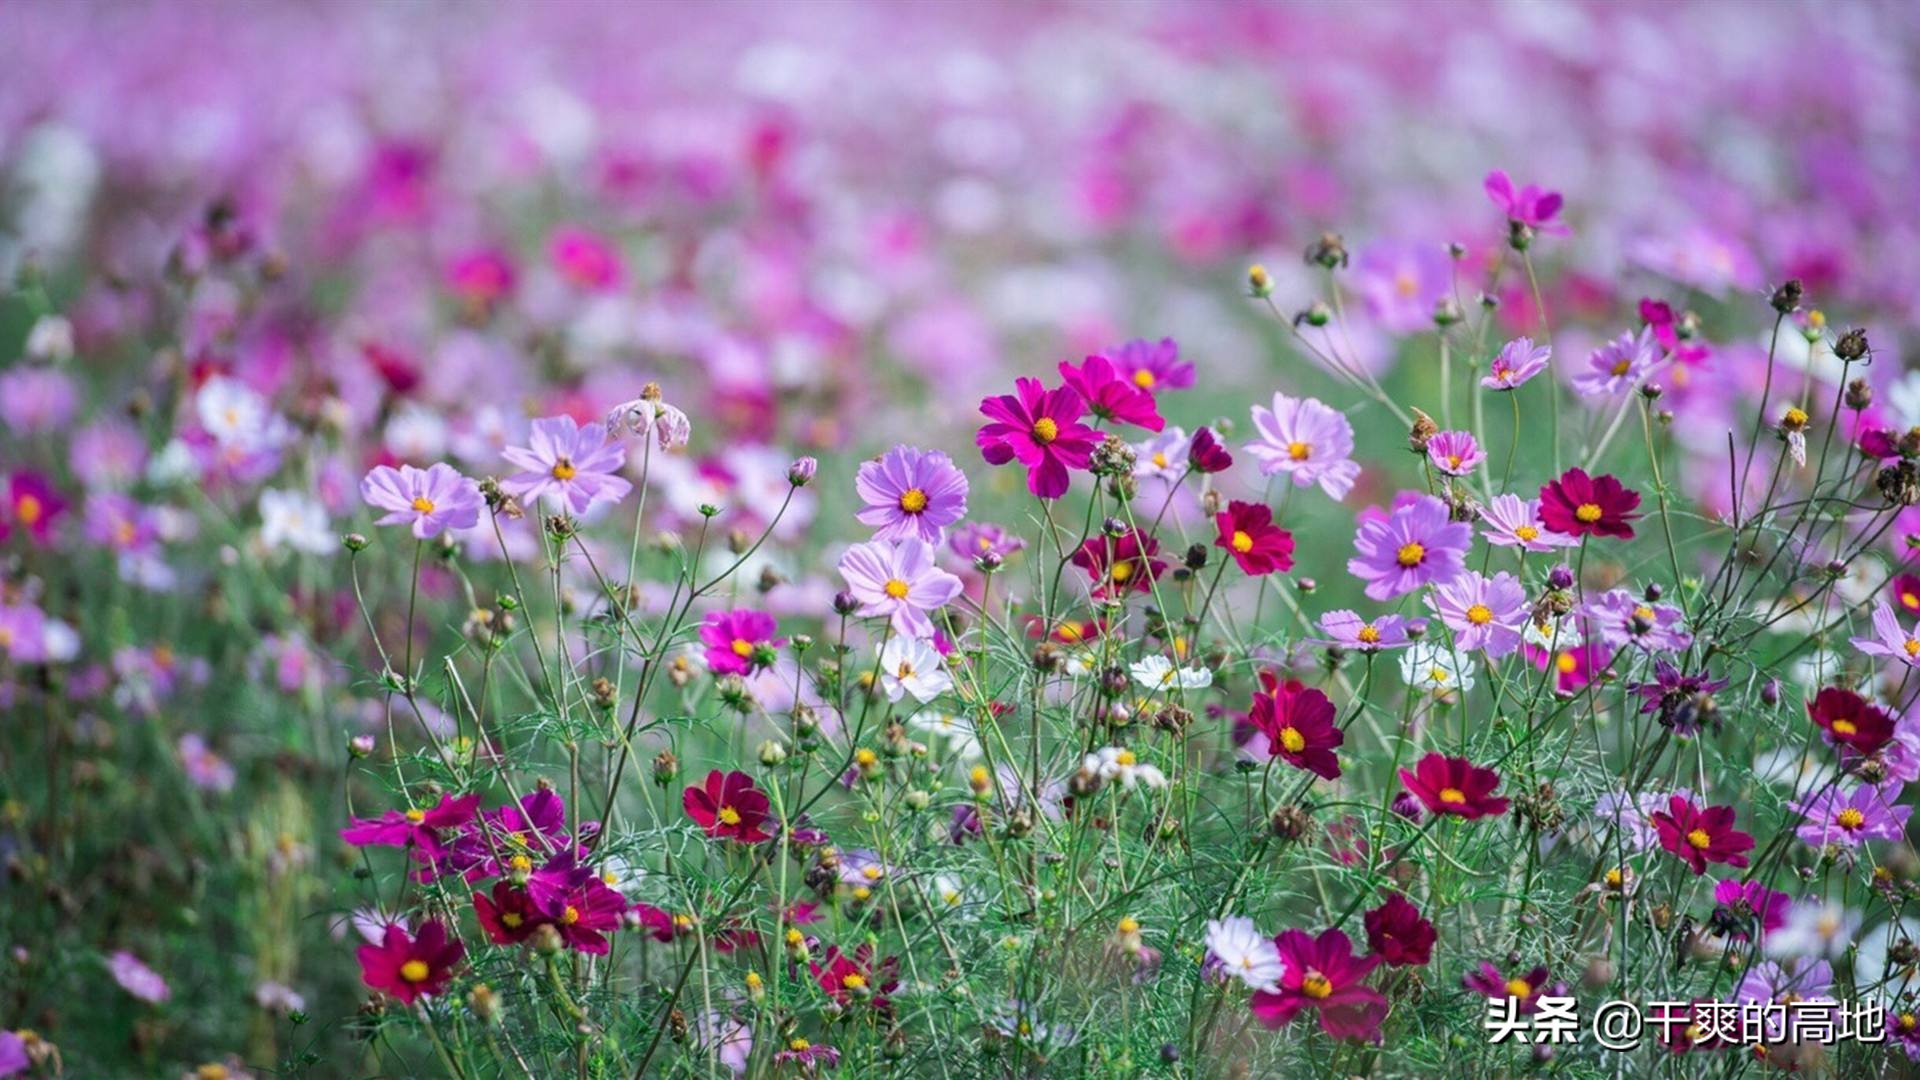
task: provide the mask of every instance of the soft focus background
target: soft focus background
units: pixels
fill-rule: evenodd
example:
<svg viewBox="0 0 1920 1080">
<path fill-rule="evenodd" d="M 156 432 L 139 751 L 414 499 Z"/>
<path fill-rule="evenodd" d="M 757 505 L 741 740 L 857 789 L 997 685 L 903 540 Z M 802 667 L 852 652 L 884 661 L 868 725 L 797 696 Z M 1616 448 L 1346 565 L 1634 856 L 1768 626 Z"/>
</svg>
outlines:
<svg viewBox="0 0 1920 1080">
<path fill-rule="evenodd" d="M 1873 328 L 1875 384 L 1892 390 L 1920 303 L 1920 6 L 1909 3 L 860 4 L 793 1 L 767 4 L 15 3 L 0 5 L 0 277 L 33 283 L 0 304 L 0 361 L 16 374 L 37 318 L 57 310 L 73 325 L 69 390 L 22 378 L 0 400 L 16 455 L 95 488 L 191 474 L 209 501 L 180 499 L 226 566 L 150 567 L 146 583 L 189 598 L 162 610 L 100 573 L 50 607 L 91 609 L 117 647 L 74 676 L 79 732 L 136 747 L 120 772 L 94 767 L 21 805 L 31 761 L 0 754 L 10 826 L 51 797 L 83 807 L 46 871 L 1 833 L 14 1006 L 61 1043 L 81 1076 L 233 1053 L 258 1063 L 336 1044 L 343 1020 L 291 1029 L 272 987 L 297 990 L 314 1016 L 347 1017 L 362 997 L 341 922 L 352 891 L 288 868 L 334 851 L 340 732 L 368 722 L 370 653 L 339 581 L 252 567 L 260 551 L 220 526 L 247 463 L 163 460 L 141 435 L 155 410 L 216 373 L 254 387 L 327 442 L 305 484 L 341 526 L 365 522 L 353 486 L 371 464 L 451 460 L 483 476 L 528 415 L 597 416 L 653 379 L 695 422 L 691 452 L 655 463 L 663 529 L 716 501 L 749 531 L 779 503 L 794 453 L 820 453 L 829 482 L 804 495 L 773 558 L 794 582 L 766 599 L 782 616 L 824 611 L 831 561 L 781 553 L 849 539 L 847 462 L 900 441 L 948 448 L 971 473 L 980 505 L 1019 492 L 1017 470 L 984 471 L 969 445 L 979 397 L 1126 339 L 1172 337 L 1200 372 L 1183 417 L 1237 421 L 1277 389 L 1353 402 L 1289 340 L 1285 319 L 1322 293 L 1300 251 L 1330 229 L 1352 250 L 1347 347 L 1413 402 L 1435 381 L 1430 312 L 1498 257 L 1507 231 L 1480 188 L 1491 168 L 1563 191 L 1574 238 L 1535 247 L 1558 354 L 1575 358 L 1626 327 L 1642 295 L 1700 308 L 1726 380 L 1755 378 L 1763 341 L 1749 333 L 1769 285 L 1792 276 Z M 157 1017 L 104 981 L 103 959 L 130 946 L 169 978 L 174 1009 Z M 1392 474 L 1370 470 L 1365 489 L 1296 530 L 1346 550 L 1353 508 L 1392 493 Z M 1540 315 L 1523 278 L 1508 273 L 1499 284 L 1499 336 L 1533 331 Z M 1398 452 L 1403 431 L 1376 408 L 1353 410 L 1367 457 Z M 210 626 L 281 626 L 280 591 L 316 633 L 242 640 Z M 1712 506 L 1725 466 L 1703 455 L 1677 481 Z M 1250 262 L 1274 274 L 1276 311 L 1245 297 Z M 153 523 L 169 543 L 191 540 L 184 510 Z M 1718 333 L 1720 303 L 1742 311 L 1740 334 Z M 129 807 L 174 805 L 164 830 Z M 1504 449 L 1511 422 L 1492 416 L 1486 442 Z M 246 806 L 217 803 L 239 769 Z M 45 958 L 53 940 L 83 943 L 63 961 Z M 1227 489 L 1260 490 L 1245 461 Z"/>
</svg>

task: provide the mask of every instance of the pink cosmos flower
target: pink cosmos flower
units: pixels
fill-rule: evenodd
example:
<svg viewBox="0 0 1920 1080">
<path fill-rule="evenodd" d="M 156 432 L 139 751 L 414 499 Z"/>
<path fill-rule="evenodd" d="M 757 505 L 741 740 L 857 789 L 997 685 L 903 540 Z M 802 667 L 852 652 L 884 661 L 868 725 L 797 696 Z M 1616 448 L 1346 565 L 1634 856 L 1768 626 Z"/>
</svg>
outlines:
<svg viewBox="0 0 1920 1080">
<path fill-rule="evenodd" d="M 919 539 L 908 539 L 896 542 L 872 541 L 850 547 L 837 564 L 864 616 L 888 616 L 895 632 L 914 638 L 931 637 L 934 629 L 928 614 L 953 600 L 963 590 L 960 578 L 935 566 L 935 549 Z"/>
<path fill-rule="evenodd" d="M 991 554 L 1003 559 L 1024 548 L 1025 540 L 995 524 L 976 522 L 957 528 L 947 542 L 951 551 L 969 561 Z"/>
<path fill-rule="evenodd" d="M 1547 368 L 1551 358 L 1550 346 L 1534 346 L 1530 338 L 1520 337 L 1508 342 L 1491 361 L 1488 375 L 1482 378 L 1481 387 L 1496 391 L 1514 390 Z"/>
<path fill-rule="evenodd" d="M 1354 446 L 1353 429 L 1344 414 L 1312 398 L 1296 399 L 1276 392 L 1270 409 L 1256 405 L 1251 411 L 1257 438 L 1244 447 L 1261 466 L 1262 475 L 1284 474 L 1290 476 L 1297 488 L 1317 483 L 1328 496 L 1336 500 L 1344 499 L 1360 475 L 1360 466 L 1350 459 Z"/>
<path fill-rule="evenodd" d="M 549 245 L 549 257 L 554 267 L 567 281 L 580 288 L 592 291 L 606 291 L 617 287 L 625 275 L 619 253 L 609 241 L 596 234 L 576 226 L 564 226 L 554 233 Z"/>
<path fill-rule="evenodd" d="M 1178 345 L 1169 337 L 1156 342 L 1137 339 L 1105 351 L 1122 377 L 1143 390 L 1156 393 L 1161 390 L 1191 388 L 1195 381 L 1195 365 L 1180 358 Z"/>
<path fill-rule="evenodd" d="M 708 612 L 699 630 L 700 639 L 706 647 L 705 658 L 709 669 L 716 675 L 728 674 L 743 675 L 771 663 L 771 650 L 785 644 L 785 638 L 775 638 L 777 623 L 772 615 L 758 610 L 740 609 L 726 612 Z"/>
<path fill-rule="evenodd" d="M 1540 516 L 1540 499 L 1524 499 L 1514 494 L 1503 494 L 1495 497 L 1482 508 L 1483 535 L 1490 544 L 1497 546 L 1517 546 L 1528 552 L 1544 552 L 1579 543 L 1577 538 L 1547 529 Z"/>
<path fill-rule="evenodd" d="M 1458 477 L 1468 475 L 1487 459 L 1487 455 L 1470 432 L 1449 430 L 1437 433 L 1429 438 L 1427 446 L 1428 458 L 1434 469 L 1445 475 Z"/>
<path fill-rule="evenodd" d="M 517 279 L 513 264 L 505 254 L 493 249 L 479 249 L 462 254 L 451 261 L 446 270 L 446 283 L 449 290 L 471 307 L 483 311 L 492 307 L 513 291 Z"/>
<path fill-rule="evenodd" d="M 542 498 L 565 505 L 573 514 L 582 514 L 599 502 L 617 503 L 631 491 L 631 483 L 617 475 L 625 460 L 625 449 L 617 442 L 609 442 L 606 428 L 596 424 L 582 429 L 572 417 L 564 415 L 532 421 L 527 448 L 507 447 L 501 454 L 510 463 L 524 470 L 502 482 L 503 489 L 527 503 Z"/>
<path fill-rule="evenodd" d="M 377 466 L 364 477 L 360 486 L 363 501 L 377 509 L 389 511 L 376 524 L 410 524 L 413 535 L 419 539 L 432 538 L 447 529 L 467 529 L 477 524 L 484 502 L 475 483 L 445 463 L 436 463 L 424 471 L 408 464 L 399 467 Z"/>
<path fill-rule="evenodd" d="M 1063 361 L 1057 366 L 1065 385 L 1078 393 L 1095 416 L 1110 423 L 1124 423 L 1157 432 L 1164 428 L 1165 420 L 1159 416 L 1153 395 L 1122 375 L 1106 356 L 1094 355 L 1085 358 L 1078 368 Z"/>
<path fill-rule="evenodd" d="M 892 448 L 878 460 L 863 463 L 856 474 L 855 489 L 865 506 L 854 515 L 864 524 L 875 527 L 874 539 L 884 541 L 917 538 L 931 545 L 940 544 L 946 528 L 966 516 L 969 486 L 965 476 L 946 454 L 903 445 Z"/>
<path fill-rule="evenodd" d="M 1453 632 L 1455 648 L 1465 651 L 1483 650 L 1491 658 L 1500 658 L 1520 647 L 1523 628 L 1530 612 L 1525 587 L 1510 573 L 1501 572 L 1490 578 L 1469 570 L 1449 582 L 1437 585 L 1424 598 L 1425 602 Z"/>
<path fill-rule="evenodd" d="M 40 608 L 30 603 L 8 604 L 0 603 L 0 653 L 14 663 L 27 664 L 44 662 L 50 657 L 47 643 L 48 621 Z"/>
<path fill-rule="evenodd" d="M 1409 645 L 1411 640 L 1408 630 L 1408 620 L 1402 616 L 1390 614 L 1367 620 L 1350 610 L 1340 609 L 1328 612 L 1319 619 L 1319 627 L 1330 636 L 1332 643 L 1348 649 L 1369 653 Z"/>
<path fill-rule="evenodd" d="M 1451 295 L 1453 267 L 1445 248 L 1441 244 L 1386 241 L 1370 245 L 1357 258 L 1354 269 L 1359 289 L 1369 311 L 1389 332 L 1407 334 L 1433 329 L 1436 305 Z"/>
<path fill-rule="evenodd" d="M 176 745 L 176 749 L 187 777 L 195 786 L 204 790 L 224 793 L 232 790 L 236 777 L 233 766 L 209 747 L 203 737 L 196 733 L 186 733 L 181 736 Z"/>
<path fill-rule="evenodd" d="M 1644 328 L 1637 334 L 1627 332 L 1596 349 L 1588 358 L 1588 370 L 1575 375 L 1570 382 L 1577 391 L 1586 396 L 1614 395 L 1634 387 L 1653 369 L 1658 359 L 1655 343 L 1651 330 Z"/>
<path fill-rule="evenodd" d="M 1530 184 L 1517 188 L 1505 170 L 1493 170 L 1484 180 L 1484 189 L 1489 198 L 1511 221 L 1540 233 L 1565 236 L 1571 231 L 1564 223 L 1555 220 L 1563 204 L 1561 193 Z"/>
<path fill-rule="evenodd" d="M 1387 1011 L 1387 1001 L 1380 992 L 1361 983 L 1380 962 L 1379 957 L 1360 958 L 1353 953 L 1351 940 L 1339 929 L 1327 929 L 1315 937 L 1298 930 L 1285 931 L 1274 939 L 1285 971 L 1276 990 L 1253 992 L 1250 1005 L 1257 1020 L 1270 1029 L 1285 1026 L 1303 1011 L 1317 1010 L 1323 1030 L 1335 1039 L 1375 1040 Z"/>
<path fill-rule="evenodd" d="M 1896 804 L 1903 784 L 1893 781 L 1882 785 L 1862 784 L 1844 793 L 1832 787 L 1823 788 L 1816 797 L 1791 802 L 1790 809 L 1805 818 L 1795 834 L 1801 841 L 1816 848 L 1831 844 L 1851 848 L 1866 840 L 1901 841 L 1913 808 Z"/>
<path fill-rule="evenodd" d="M 1878 603 L 1872 619 L 1874 634 L 1870 637 L 1853 637 L 1850 643 L 1863 654 L 1895 659 L 1911 667 L 1920 665 L 1920 626 L 1911 631 L 1902 628 L 1893 609 L 1884 600 Z"/>
<path fill-rule="evenodd" d="M 165 979 L 129 951 L 121 950 L 113 953 L 108 960 L 108 969 L 115 982 L 134 997 L 151 1004 L 163 1004 L 171 998 L 171 991 Z"/>
<path fill-rule="evenodd" d="M 1448 505 L 1437 497 L 1423 495 L 1405 502 L 1388 515 L 1363 515 L 1354 541 L 1356 556 L 1347 562 L 1349 572 L 1366 583 L 1365 593 L 1370 599 L 1385 601 L 1427 585 L 1452 581 L 1464 569 L 1466 553 L 1471 544 L 1472 532 L 1469 524 L 1451 521 Z"/>
<path fill-rule="evenodd" d="M 1099 432 L 1079 421 L 1087 405 L 1076 391 L 1065 386 L 1049 391 L 1036 379 L 1016 379 L 1016 394 L 990 397 L 981 401 L 980 412 L 990 420 L 976 432 L 976 444 L 989 464 L 1000 465 L 1017 460 L 1028 469 L 1029 492 L 1042 499 L 1058 499 L 1069 488 L 1069 469 L 1087 469 L 1092 451 L 1102 441 Z"/>
<path fill-rule="evenodd" d="M 66 428 L 77 412 L 79 397 L 73 380 L 63 372 L 42 367 L 22 366 L 0 374 L 0 421 L 18 436 L 34 435 Z"/>
</svg>

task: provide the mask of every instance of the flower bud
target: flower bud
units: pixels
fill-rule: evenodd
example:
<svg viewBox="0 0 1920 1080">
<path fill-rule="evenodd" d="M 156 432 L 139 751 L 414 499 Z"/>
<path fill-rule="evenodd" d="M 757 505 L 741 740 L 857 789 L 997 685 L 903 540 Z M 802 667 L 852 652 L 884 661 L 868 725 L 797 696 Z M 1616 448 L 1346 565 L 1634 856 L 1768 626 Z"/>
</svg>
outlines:
<svg viewBox="0 0 1920 1080">
<path fill-rule="evenodd" d="M 357 533 L 348 533 L 342 536 L 341 541 L 346 550 L 353 553 L 358 553 L 367 549 L 370 545 L 370 541 L 365 535 Z"/>
<path fill-rule="evenodd" d="M 759 761 L 763 766 L 771 768 L 783 764 L 787 757 L 787 752 L 783 745 L 776 740 L 768 739 L 760 744 L 758 750 Z"/>
<path fill-rule="evenodd" d="M 811 456 L 802 456 L 792 462 L 787 472 L 787 478 L 792 487 L 806 487 L 815 477 L 818 465 L 817 460 Z"/>
<path fill-rule="evenodd" d="M 1548 582 L 1549 588 L 1556 590 L 1564 590 L 1571 589 L 1574 584 L 1574 577 L 1572 569 L 1563 563 L 1555 566 L 1549 573 Z"/>
<path fill-rule="evenodd" d="M 1774 310 L 1782 315 L 1791 314 L 1799 308 L 1803 298 L 1803 285 L 1799 279 L 1789 279 L 1774 290 L 1771 295 L 1770 303 Z"/>
<path fill-rule="evenodd" d="M 1854 411 L 1863 411 L 1871 406 L 1873 399 L 1872 387 L 1865 379 L 1855 379 L 1850 381 L 1847 387 L 1844 402 L 1848 408 Z"/>
<path fill-rule="evenodd" d="M 1264 299 L 1270 296 L 1274 290 L 1274 283 L 1269 273 L 1263 265 L 1255 264 L 1248 268 L 1248 279 L 1250 294 L 1256 299 Z"/>
<path fill-rule="evenodd" d="M 1835 354 L 1848 363 L 1857 362 L 1869 355 L 1870 349 L 1866 331 L 1862 328 L 1853 328 L 1844 333 L 1834 347 Z"/>
<path fill-rule="evenodd" d="M 663 750 L 653 759 L 652 772 L 653 778 L 658 785 L 665 786 L 671 783 L 677 777 L 679 765 L 677 758 L 670 750 Z"/>
<path fill-rule="evenodd" d="M 1350 258 L 1342 237 L 1338 233 L 1324 232 L 1308 246 L 1304 255 L 1304 261 L 1310 265 L 1316 265 L 1329 270 L 1346 266 Z"/>
<path fill-rule="evenodd" d="M 836 593 L 832 600 L 832 607 L 834 612 L 842 616 L 849 616 L 855 613 L 860 607 L 860 602 L 851 592 L 843 590 Z"/>
</svg>

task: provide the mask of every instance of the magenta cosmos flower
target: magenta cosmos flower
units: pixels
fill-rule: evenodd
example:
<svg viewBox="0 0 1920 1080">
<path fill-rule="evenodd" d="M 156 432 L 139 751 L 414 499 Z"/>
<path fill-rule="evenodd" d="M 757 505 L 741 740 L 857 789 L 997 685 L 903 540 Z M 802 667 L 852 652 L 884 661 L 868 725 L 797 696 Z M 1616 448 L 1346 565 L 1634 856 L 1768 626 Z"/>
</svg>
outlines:
<svg viewBox="0 0 1920 1080">
<path fill-rule="evenodd" d="M 357 951 L 364 984 L 410 1005 L 423 997 L 441 993 L 465 953 L 464 946 L 450 936 L 445 925 L 436 919 L 423 924 L 414 936 L 397 924 L 387 925 L 381 943 L 363 945 Z"/>
<path fill-rule="evenodd" d="M 1541 233 L 1564 235 L 1571 230 L 1556 218 L 1563 204 L 1561 193 L 1530 184 L 1517 188 L 1505 170 L 1494 170 L 1485 178 L 1484 189 L 1489 198 L 1509 220 Z"/>
<path fill-rule="evenodd" d="M 1903 785 L 1896 781 L 1882 785 L 1860 784 L 1844 794 L 1831 787 L 1823 789 L 1818 797 L 1790 803 L 1790 808 L 1805 819 L 1795 833 L 1801 841 L 1816 848 L 1831 844 L 1852 848 L 1865 840 L 1899 841 L 1903 839 L 1912 807 L 1894 805 Z"/>
<path fill-rule="evenodd" d="M 896 542 L 872 541 L 850 547 L 837 565 L 863 615 L 889 617 L 895 632 L 917 639 L 931 636 L 934 630 L 928 614 L 953 600 L 963 590 L 960 578 L 935 566 L 935 549 L 919 539 L 907 539 Z"/>
<path fill-rule="evenodd" d="M 1467 431 L 1441 431 L 1430 437 L 1427 444 L 1428 459 L 1434 469 L 1446 475 L 1458 477 L 1468 475 L 1485 461 L 1487 456 L 1472 434 Z"/>
<path fill-rule="evenodd" d="M 876 460 L 863 463 L 856 474 L 855 489 L 865 506 L 855 514 L 862 523 L 875 528 L 874 539 L 886 541 L 916 538 L 934 546 L 942 542 L 946 528 L 966 515 L 969 486 L 965 476 L 945 453 L 898 445 Z"/>
<path fill-rule="evenodd" d="M 1504 975 L 1493 963 L 1483 962 L 1476 969 L 1462 978 L 1462 987 L 1492 999 L 1512 999 L 1518 1003 L 1517 1008 L 1524 1013 L 1534 1012 L 1537 1008 L 1536 998 L 1547 989 L 1550 977 L 1549 970 L 1544 966 L 1536 966 L 1525 972 L 1510 976 Z"/>
<path fill-rule="evenodd" d="M 1342 500 L 1352 488 L 1362 470 L 1351 458 L 1354 445 L 1353 430 L 1345 415 L 1313 398 L 1297 399 L 1276 392 L 1270 409 L 1256 405 L 1251 412 L 1257 438 L 1244 448 L 1260 464 L 1262 475 L 1286 474 L 1298 488 L 1317 483 L 1329 497 Z"/>
<path fill-rule="evenodd" d="M 1450 582 L 1461 573 L 1472 538 L 1471 526 L 1451 521 L 1447 503 L 1434 496 L 1420 496 L 1402 503 L 1389 516 L 1379 516 L 1377 511 L 1363 516 L 1354 541 L 1356 556 L 1347 562 L 1349 572 L 1366 583 L 1365 594 L 1375 600 L 1389 600 L 1429 584 Z"/>
<path fill-rule="evenodd" d="M 508 447 L 501 454 L 511 464 L 525 470 L 503 481 L 504 490 L 526 502 L 544 498 L 563 504 L 574 514 L 583 514 L 596 503 L 621 501 L 631 490 L 631 483 L 617 475 L 625 460 L 625 449 L 617 442 L 609 443 L 604 426 L 580 427 L 570 415 L 532 421 L 527 448 Z"/>
<path fill-rule="evenodd" d="M 704 660 L 715 675 L 747 675 L 757 668 L 771 666 L 774 660 L 772 650 L 784 644 L 786 639 L 774 637 L 777 625 L 773 615 L 748 608 L 723 612 L 708 612 L 699 630 L 700 639 L 706 647 Z"/>
<path fill-rule="evenodd" d="M 1374 1040 L 1387 1010 L 1384 995 L 1361 982 L 1380 962 L 1379 957 L 1360 958 L 1353 953 L 1351 940 L 1339 929 L 1327 929 L 1315 937 L 1298 930 L 1284 931 L 1274 941 L 1284 969 L 1277 989 L 1254 992 L 1251 999 L 1252 1014 L 1265 1026 L 1273 1030 L 1288 1024 L 1304 1011 L 1317 1011 L 1323 1031 L 1337 1039 Z"/>
<path fill-rule="evenodd" d="M 1662 847 L 1688 864 L 1694 875 L 1704 874 L 1707 864 L 1718 863 L 1745 868 L 1749 861 L 1745 853 L 1755 846 L 1753 837 L 1734 828 L 1736 813 L 1731 806 L 1710 806 L 1702 808 L 1683 796 L 1675 795 L 1669 798 L 1667 808 L 1650 814 Z"/>
<path fill-rule="evenodd" d="M 1069 470 L 1088 468 L 1091 453 L 1101 440 L 1100 433 L 1078 420 L 1086 412 L 1086 404 L 1072 388 L 1062 387 L 1047 391 L 1039 380 L 1028 378 L 1016 379 L 1016 394 L 985 398 L 979 409 L 990 421 L 976 432 L 976 444 L 989 464 L 998 465 L 1017 460 L 1028 469 L 1028 488 L 1037 498 L 1058 499 L 1069 488 Z"/>
<path fill-rule="evenodd" d="M 1293 566 L 1294 539 L 1291 533 L 1273 523 L 1271 509 L 1265 505 L 1235 500 L 1216 515 L 1217 538 L 1215 546 L 1225 549 L 1245 573 L 1255 576 L 1289 570 Z"/>
<path fill-rule="evenodd" d="M 1136 339 L 1105 351 L 1122 377 L 1143 390 L 1153 392 L 1168 389 L 1183 389 L 1192 387 L 1195 382 L 1195 365 L 1181 359 L 1177 343 L 1172 338 L 1164 338 L 1157 342 Z"/>
<path fill-rule="evenodd" d="M 1414 770 L 1400 769 L 1399 776 L 1404 786 L 1432 813 L 1453 815 L 1469 820 L 1506 813 L 1510 800 L 1491 795 L 1501 780 L 1493 769 L 1474 765 L 1465 758 L 1447 756 L 1432 751 L 1418 762 Z"/>
<path fill-rule="evenodd" d="M 1159 416 L 1153 395 L 1121 374 L 1106 356 L 1095 355 L 1086 357 L 1078 368 L 1063 361 L 1057 366 L 1065 385 L 1078 393 L 1094 415 L 1107 422 L 1128 424 L 1157 432 L 1163 430 L 1166 421 Z"/>
<path fill-rule="evenodd" d="M 1491 659 L 1506 656 L 1519 647 L 1529 611 L 1528 599 L 1523 584 L 1510 573 L 1500 572 L 1491 578 L 1468 570 L 1450 582 L 1436 586 L 1423 600 L 1453 632 L 1455 648 L 1465 651 L 1484 651 Z"/>
<path fill-rule="evenodd" d="M 53 527 L 69 504 L 43 475 L 33 472 L 16 472 L 8 478 L 5 517 L 0 520 L 0 540 L 10 536 L 15 528 L 22 530 L 36 545 L 44 545 L 51 539 Z"/>
<path fill-rule="evenodd" d="M 555 231 L 549 245 L 549 257 L 555 270 L 570 283 L 580 288 L 593 291 L 609 290 L 618 286 L 624 277 L 624 270 L 620 256 L 612 243 L 597 234 L 576 226 L 564 226 Z"/>
<path fill-rule="evenodd" d="M 1495 497 L 1482 508 L 1483 535 L 1489 544 L 1497 546 L 1517 546 L 1528 552 L 1544 552 L 1578 543 L 1574 537 L 1548 529 L 1540 515 L 1540 499 L 1527 500 L 1513 494 L 1503 494 Z"/>
<path fill-rule="evenodd" d="M 432 538 L 447 529 L 467 529 L 477 524 L 483 501 L 475 483 L 446 464 L 436 463 L 425 471 L 406 464 L 398 467 L 377 466 L 363 478 L 360 487 L 363 500 L 373 508 L 389 511 L 376 524 L 410 524 L 413 535 L 419 539 Z"/>
<path fill-rule="evenodd" d="M 1480 380 L 1483 388 L 1496 391 L 1511 391 L 1524 384 L 1547 367 L 1551 358 L 1551 349 L 1547 346 L 1535 346 L 1529 337 L 1519 337 L 1505 344 L 1491 361 L 1488 374 Z"/>
<path fill-rule="evenodd" d="M 763 827 L 768 818 L 770 803 L 766 795 L 759 791 L 749 775 L 739 771 L 723 773 L 713 769 L 699 786 L 688 786 L 683 793 L 683 809 L 710 838 L 735 840 L 744 843 L 757 843 L 768 839 L 770 835 Z"/>
<path fill-rule="evenodd" d="M 444 795 L 434 807 L 427 809 L 390 810 L 377 819 L 354 819 L 352 824 L 338 833 L 343 841 L 354 846 L 378 846 L 411 847 L 422 861 L 433 861 L 445 852 L 441 839 L 442 830 L 463 828 L 473 820 L 480 798 L 477 793 L 463 796 Z"/>
</svg>

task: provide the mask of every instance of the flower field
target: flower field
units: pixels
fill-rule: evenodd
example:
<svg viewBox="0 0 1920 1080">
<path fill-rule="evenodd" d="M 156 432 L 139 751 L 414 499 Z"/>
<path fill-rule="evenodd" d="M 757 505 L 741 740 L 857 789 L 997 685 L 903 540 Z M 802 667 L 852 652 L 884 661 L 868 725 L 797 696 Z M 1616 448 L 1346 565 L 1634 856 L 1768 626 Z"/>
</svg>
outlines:
<svg viewBox="0 0 1920 1080">
<path fill-rule="evenodd" d="M 1907 359 L 1920 313 L 1920 9 L 1893 3 L 1004 3 L 60 4 L 0 5 L 0 1077 L 1563 1077 L 1907 1076 L 1920 1060 L 1920 863 L 1909 830 L 1920 752 L 1920 380 Z"/>
</svg>

